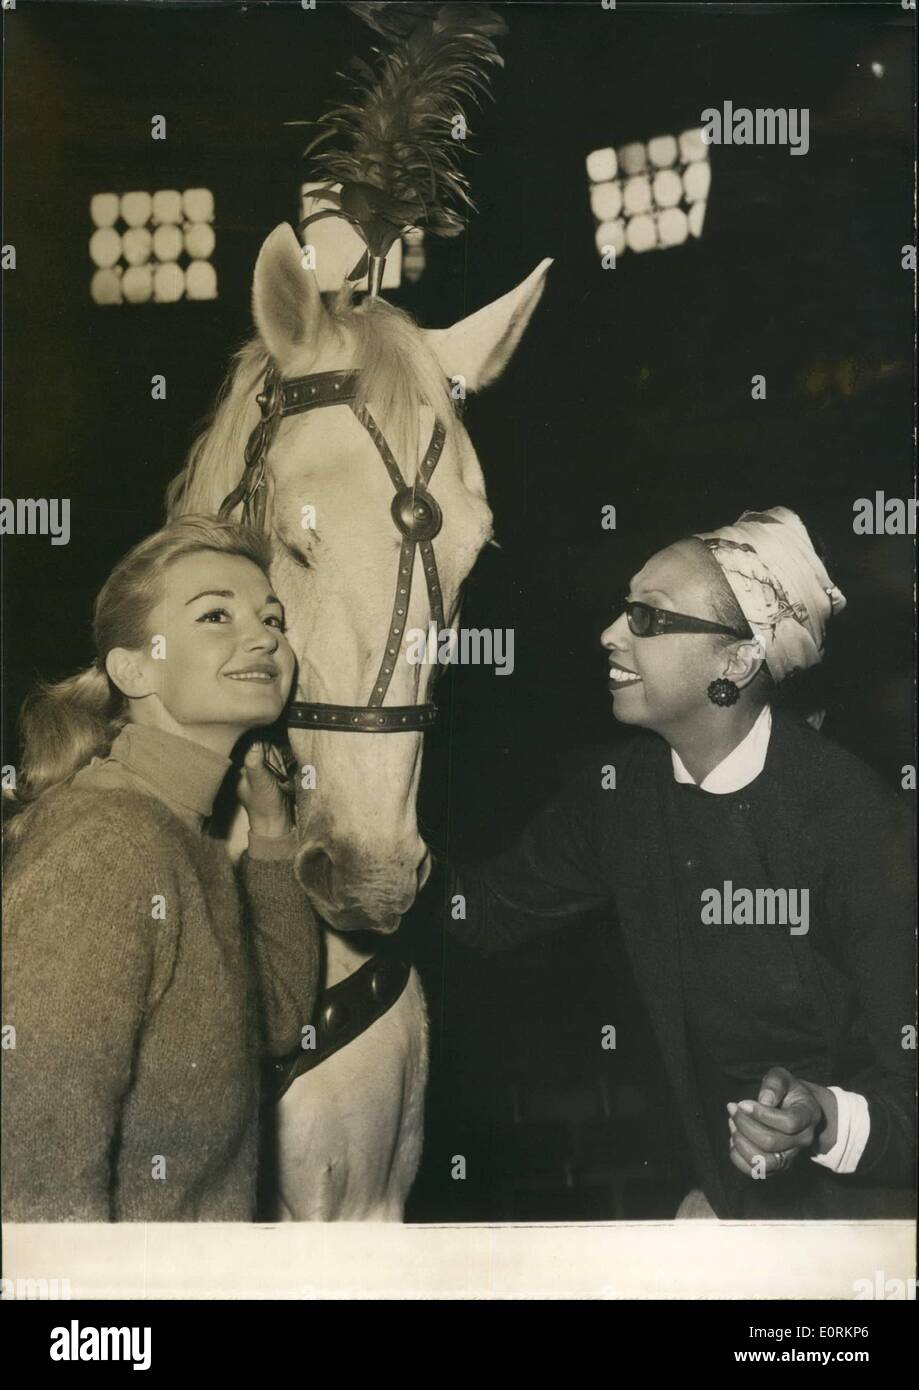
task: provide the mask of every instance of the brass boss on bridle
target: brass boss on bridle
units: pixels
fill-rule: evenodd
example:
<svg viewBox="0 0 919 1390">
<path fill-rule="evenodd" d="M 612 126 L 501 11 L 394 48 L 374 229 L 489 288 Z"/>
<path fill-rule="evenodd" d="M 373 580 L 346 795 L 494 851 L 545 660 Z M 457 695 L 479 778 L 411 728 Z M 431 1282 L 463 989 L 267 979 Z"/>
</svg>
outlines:
<svg viewBox="0 0 919 1390">
<path fill-rule="evenodd" d="M 326 406 L 349 405 L 374 442 L 396 492 L 389 512 L 401 538 L 394 602 L 381 664 L 366 705 L 351 706 L 294 701 L 287 707 L 286 722 L 289 727 L 378 733 L 422 731 L 432 725 L 436 717 L 436 705 L 383 706 L 395 669 L 408 614 L 416 550 L 420 553 L 436 633 L 445 626 L 442 594 L 432 540 L 442 528 L 442 511 L 427 489 L 442 452 L 447 432 L 437 419 L 414 484 L 407 484 L 384 436 L 366 407 L 359 410 L 354 406 L 360 373 L 356 370 L 325 372 L 284 380 L 271 364 L 266 371 L 263 389 L 257 397 L 262 415 L 246 443 L 244 475 L 220 505 L 218 516 L 225 520 L 241 504 L 243 522 L 264 531 L 266 508 L 268 455 L 282 418 Z"/>
</svg>

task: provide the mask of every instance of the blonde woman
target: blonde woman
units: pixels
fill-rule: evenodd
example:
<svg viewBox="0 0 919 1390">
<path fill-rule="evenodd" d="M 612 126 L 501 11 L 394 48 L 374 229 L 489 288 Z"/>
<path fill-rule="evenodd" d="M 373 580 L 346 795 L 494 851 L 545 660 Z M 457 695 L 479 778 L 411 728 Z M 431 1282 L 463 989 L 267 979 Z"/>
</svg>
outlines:
<svg viewBox="0 0 919 1390">
<path fill-rule="evenodd" d="M 285 799 L 257 744 L 244 757 L 237 791 L 250 816 L 250 845 L 237 870 L 206 828 L 216 794 L 231 767 L 230 754 L 248 731 L 273 724 L 285 705 L 296 663 L 284 635 L 284 613 L 268 582 L 266 543 L 243 527 L 189 515 L 141 542 L 117 565 L 94 604 L 95 661 L 88 670 L 34 694 L 23 711 L 19 809 L 5 832 L 3 1019 L 15 1029 L 15 1047 L 4 1051 L 2 1161 L 4 1215 L 13 1221 L 250 1220 L 255 1212 L 260 1053 L 291 1051 L 309 1017 L 317 989 L 318 927 L 291 869 L 296 838 Z"/>
</svg>

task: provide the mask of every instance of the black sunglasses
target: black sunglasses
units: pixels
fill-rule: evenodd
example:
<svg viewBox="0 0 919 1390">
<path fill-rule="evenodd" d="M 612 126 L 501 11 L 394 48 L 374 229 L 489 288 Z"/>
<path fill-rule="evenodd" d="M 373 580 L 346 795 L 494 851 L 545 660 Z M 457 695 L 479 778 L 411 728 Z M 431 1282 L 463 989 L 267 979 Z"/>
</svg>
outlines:
<svg viewBox="0 0 919 1390">
<path fill-rule="evenodd" d="M 710 621 L 657 608 L 641 602 L 625 601 L 624 606 L 630 631 L 636 636 L 645 637 L 679 633 L 715 633 L 732 636 L 740 639 L 749 638 L 751 634 Z"/>
</svg>

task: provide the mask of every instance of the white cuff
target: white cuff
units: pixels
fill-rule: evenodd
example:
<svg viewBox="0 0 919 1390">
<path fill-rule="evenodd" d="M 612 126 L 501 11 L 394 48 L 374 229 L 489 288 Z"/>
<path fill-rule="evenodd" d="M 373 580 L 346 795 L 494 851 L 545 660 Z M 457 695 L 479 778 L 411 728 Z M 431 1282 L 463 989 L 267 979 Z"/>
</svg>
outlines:
<svg viewBox="0 0 919 1390">
<path fill-rule="evenodd" d="M 868 1103 L 862 1094 L 848 1092 L 832 1085 L 828 1088 L 835 1097 L 837 1104 L 837 1138 L 833 1147 L 825 1154 L 811 1155 L 813 1161 L 835 1172 L 843 1174 L 854 1172 L 864 1152 L 870 1132 L 870 1119 Z"/>
</svg>

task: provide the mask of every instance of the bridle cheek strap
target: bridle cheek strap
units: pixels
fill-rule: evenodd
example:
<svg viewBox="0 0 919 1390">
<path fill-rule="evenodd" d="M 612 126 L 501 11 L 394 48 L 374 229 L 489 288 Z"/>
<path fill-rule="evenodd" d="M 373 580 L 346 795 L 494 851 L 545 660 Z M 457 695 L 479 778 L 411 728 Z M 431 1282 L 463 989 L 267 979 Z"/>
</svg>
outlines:
<svg viewBox="0 0 919 1390">
<path fill-rule="evenodd" d="M 416 551 L 420 554 L 436 635 L 445 625 L 442 593 L 432 540 L 442 528 L 442 512 L 427 488 L 443 450 L 447 432 L 437 419 L 414 485 L 407 484 L 385 438 L 367 408 L 355 409 L 359 371 L 317 373 L 284 382 L 269 366 L 263 391 L 256 397 L 263 413 L 246 446 L 246 468 L 238 485 L 224 500 L 218 514 L 224 520 L 241 504 L 243 522 L 264 529 L 267 455 L 282 418 L 322 406 L 348 404 L 371 436 L 396 492 L 390 509 L 393 522 L 402 537 L 394 601 L 382 661 L 366 706 L 348 706 L 294 701 L 288 707 L 286 721 L 289 727 L 358 732 L 419 732 L 431 726 L 437 717 L 435 705 L 382 706 L 394 673 L 408 616 Z"/>
</svg>

